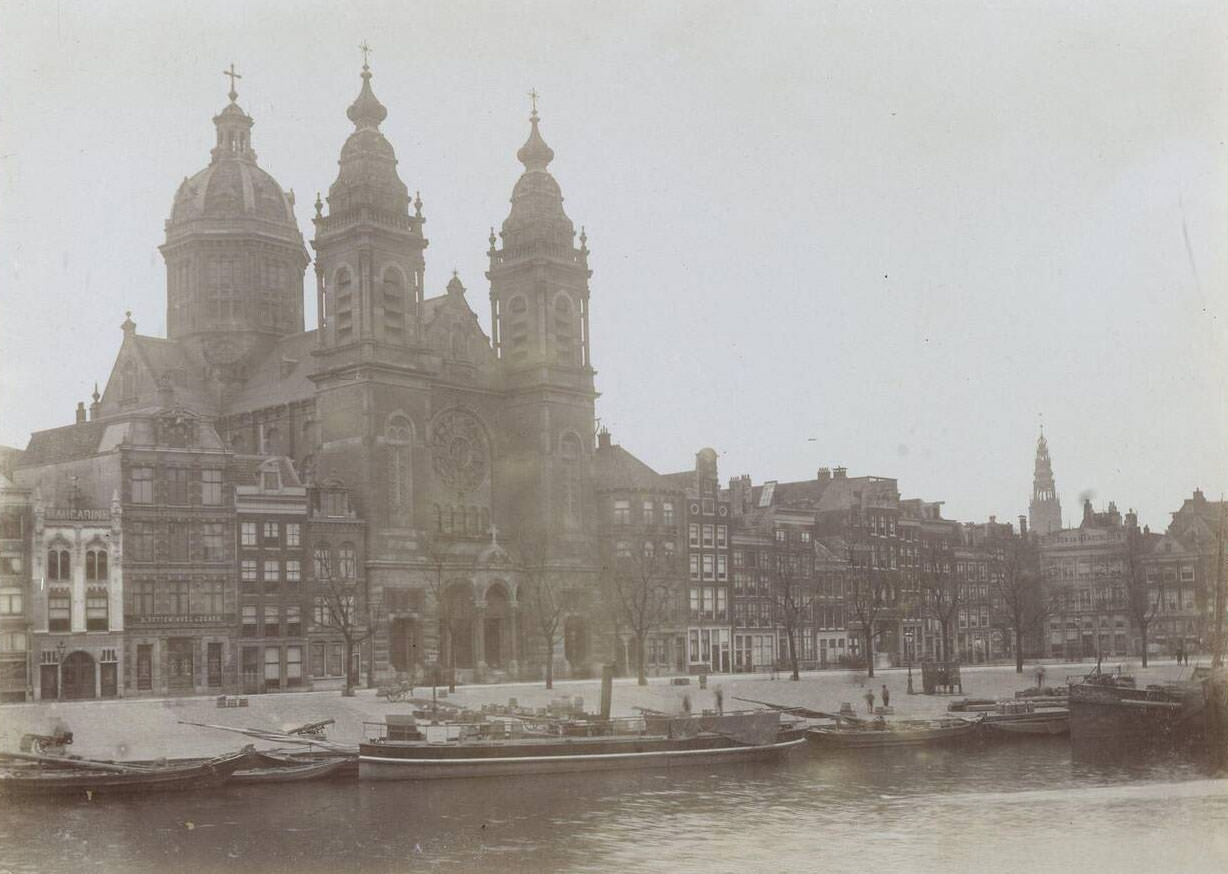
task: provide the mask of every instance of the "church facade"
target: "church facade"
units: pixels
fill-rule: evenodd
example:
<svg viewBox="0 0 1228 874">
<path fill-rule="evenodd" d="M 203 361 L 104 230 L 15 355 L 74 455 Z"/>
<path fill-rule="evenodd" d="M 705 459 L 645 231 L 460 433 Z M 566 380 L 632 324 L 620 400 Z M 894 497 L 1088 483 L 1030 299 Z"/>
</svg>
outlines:
<svg viewBox="0 0 1228 874">
<path fill-rule="evenodd" d="M 508 217 L 487 241 L 491 336 L 485 335 L 458 275 L 435 295 L 426 288 L 423 204 L 398 175 L 395 150 L 379 128 L 387 115 L 364 63 L 358 96 L 346 113 L 355 128 L 341 148 L 337 178 L 315 205 L 310 255 L 295 219 L 293 198 L 256 161 L 250 116 L 240 107 L 232 84 L 229 102 L 213 119 L 217 134 L 208 165 L 178 186 L 161 248 L 167 270 L 167 338 L 142 336 L 128 317 L 112 375 L 74 425 L 35 434 L 14 475 L 19 484 L 53 505 L 71 473 L 79 506 L 114 509 L 124 526 L 140 526 L 141 548 L 125 550 L 115 569 L 122 616 L 145 635 L 117 670 L 127 694 L 206 691 L 232 686 L 265 658 L 240 646 L 244 634 L 272 647 L 267 631 L 295 628 L 303 647 L 318 636 L 332 663 L 328 626 L 345 638 L 349 679 L 367 681 L 443 668 L 464 679 L 539 678 L 549 658 L 557 675 L 586 674 L 605 657 L 591 646 L 599 571 L 592 475 L 595 390 L 589 344 L 588 240 L 568 219 L 534 106 Z M 248 542 L 243 520 L 275 494 L 297 502 L 306 525 L 301 541 Z M 540 639 L 522 587 L 527 579 L 549 579 L 579 647 Z M 342 577 L 335 543 L 320 561 L 311 543 L 348 520 L 362 523 L 334 537 L 361 538 Z M 304 325 L 304 286 L 311 267 L 317 324 Z M 52 652 L 59 640 L 35 619 L 32 646 Z M 240 556 L 253 574 L 278 573 L 275 599 L 263 580 L 240 579 Z M 282 688 L 286 667 L 313 660 L 281 646 Z M 264 468 L 283 470 L 277 489 L 260 490 Z M 330 496 L 341 496 L 345 511 L 330 518 Z M 134 542 L 125 527 L 115 540 Z"/>
</svg>

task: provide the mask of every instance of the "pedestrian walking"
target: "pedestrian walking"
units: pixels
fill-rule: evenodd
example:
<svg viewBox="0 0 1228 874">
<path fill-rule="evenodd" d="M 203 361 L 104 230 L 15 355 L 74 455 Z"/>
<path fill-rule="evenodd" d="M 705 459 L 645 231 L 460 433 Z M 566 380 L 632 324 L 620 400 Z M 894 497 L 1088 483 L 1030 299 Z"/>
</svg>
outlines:
<svg viewBox="0 0 1228 874">
<path fill-rule="evenodd" d="M 691 715 L 692 709 L 691 700 L 689 694 L 683 696 L 682 705 L 683 712 L 687 715 Z"/>
<path fill-rule="evenodd" d="M 890 693 L 888 688 L 884 683 L 881 688 L 881 695 L 883 706 L 884 708 L 889 707 Z"/>
<path fill-rule="evenodd" d="M 719 716 L 723 714 L 723 690 L 718 686 L 715 690 L 715 697 L 716 709 Z"/>
<path fill-rule="evenodd" d="M 864 695 L 867 704 L 868 713 L 873 714 L 874 710 L 875 694 L 872 690 L 868 690 Z"/>
<path fill-rule="evenodd" d="M 1043 665 L 1037 667 L 1036 676 L 1037 688 L 1042 688 L 1044 683 L 1045 675 L 1045 669 Z"/>
</svg>

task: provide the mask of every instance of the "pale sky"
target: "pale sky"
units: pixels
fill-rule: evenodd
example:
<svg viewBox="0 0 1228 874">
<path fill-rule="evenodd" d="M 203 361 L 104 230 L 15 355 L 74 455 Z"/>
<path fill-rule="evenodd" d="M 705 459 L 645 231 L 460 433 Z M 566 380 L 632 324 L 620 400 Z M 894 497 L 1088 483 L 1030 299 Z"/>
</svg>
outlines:
<svg viewBox="0 0 1228 874">
<path fill-rule="evenodd" d="M 428 292 L 438 294 L 456 267 L 487 331 L 486 235 L 506 217 L 533 87 L 570 218 L 589 233 L 598 415 L 615 439 L 661 472 L 687 469 L 702 446 L 718 449 L 722 479 L 748 472 L 756 482 L 810 478 L 821 465 L 898 478 L 903 496 L 946 501 L 946 515 L 966 521 L 1026 513 L 1039 417 L 1042 413 L 1067 522 L 1077 522 L 1084 491 L 1161 527 L 1196 486 L 1215 497 L 1228 490 L 1228 312 L 1227 7 L 1221 2 L 845 2 L 197 3 L 1 2 L 0 14 L 0 443 L 25 447 L 30 431 L 71 423 L 75 405 L 110 373 L 126 308 L 143 334 L 165 336 L 165 273 L 158 247 L 178 183 L 208 163 L 214 116 L 226 103 L 225 66 L 235 62 L 260 164 L 296 195 L 300 227 L 309 238 L 313 196 L 332 183 L 362 60 L 356 45 L 370 41 L 374 91 L 390 112 L 382 128 L 398 153 L 400 175 L 425 201 Z"/>
</svg>

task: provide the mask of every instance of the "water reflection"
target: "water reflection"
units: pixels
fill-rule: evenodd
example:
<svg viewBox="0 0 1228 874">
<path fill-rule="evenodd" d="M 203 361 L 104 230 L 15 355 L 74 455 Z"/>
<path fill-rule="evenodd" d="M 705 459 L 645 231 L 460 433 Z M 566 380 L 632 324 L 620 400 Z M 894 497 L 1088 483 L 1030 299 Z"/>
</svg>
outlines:
<svg viewBox="0 0 1228 874">
<path fill-rule="evenodd" d="M 756 871 L 795 865 L 804 870 L 845 865 L 898 865 L 914 871 L 957 871 L 994 861 L 999 870 L 1071 867 L 1070 847 L 1078 847 L 1082 870 L 1181 870 L 1221 870 L 1228 848 L 1207 845 L 1213 828 L 1228 820 L 1228 790 L 1223 782 L 1201 779 L 1199 762 L 1182 753 L 1152 750 L 1146 755 L 1102 745 L 1091 756 L 1060 738 L 1011 744 L 880 751 L 797 752 L 781 764 L 705 769 L 419 783 L 292 784 L 225 788 L 202 794 L 6 807 L 0 817 L 0 867 L 13 871 L 193 872 L 456 871 Z M 1145 838 L 1157 823 L 1168 831 L 1163 842 Z"/>
</svg>

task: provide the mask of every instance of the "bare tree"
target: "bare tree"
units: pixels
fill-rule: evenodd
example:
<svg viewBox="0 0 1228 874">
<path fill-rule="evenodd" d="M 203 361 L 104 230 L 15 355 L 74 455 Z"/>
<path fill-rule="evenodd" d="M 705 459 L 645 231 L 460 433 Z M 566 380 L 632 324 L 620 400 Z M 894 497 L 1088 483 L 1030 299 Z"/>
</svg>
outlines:
<svg viewBox="0 0 1228 874">
<path fill-rule="evenodd" d="M 798 628 L 803 625 L 807 616 L 812 615 L 812 608 L 817 595 L 817 587 L 812 573 L 805 563 L 809 556 L 783 552 L 775 555 L 776 563 L 771 592 L 774 611 L 785 630 L 788 641 L 792 680 L 799 681 L 799 663 L 797 641 Z"/>
<path fill-rule="evenodd" d="M 372 636 L 373 631 L 368 611 L 368 602 L 359 590 L 357 582 L 353 578 L 339 577 L 328 573 L 322 577 L 317 574 L 317 597 L 316 624 L 337 631 L 343 638 L 346 655 L 344 697 L 352 696 L 358 679 L 353 668 L 353 657 L 357 647 Z"/>
<path fill-rule="evenodd" d="M 963 598 L 963 591 L 960 583 L 952 572 L 951 551 L 949 544 L 944 541 L 930 541 L 921 551 L 921 566 L 918 576 L 919 602 L 923 611 L 938 622 L 941 632 L 941 645 L 940 656 L 943 663 L 951 660 L 951 630 Z"/>
<path fill-rule="evenodd" d="M 450 693 L 455 691 L 455 670 L 453 638 L 454 632 L 451 606 L 446 597 L 445 587 L 446 574 L 451 561 L 450 544 L 437 537 L 427 537 L 424 542 L 424 554 L 429 567 L 427 582 L 435 602 L 436 616 L 439 624 L 440 634 L 439 650 L 436 663 L 444 668 Z"/>
<path fill-rule="evenodd" d="M 633 636 L 639 685 L 647 685 L 645 657 L 645 643 L 650 633 L 661 625 L 668 616 L 674 572 L 676 567 L 672 552 L 667 552 L 651 539 L 645 539 L 638 550 L 633 547 L 621 553 L 616 552 L 611 562 L 603 571 L 606 595 L 614 611 L 616 624 L 624 625 Z"/>
<path fill-rule="evenodd" d="M 565 605 L 556 572 L 549 566 L 548 543 L 544 537 L 539 537 L 523 545 L 521 551 L 523 562 L 524 583 L 517 599 L 530 607 L 545 646 L 545 688 L 553 689 L 554 650 L 559 639 Z"/>
<path fill-rule="evenodd" d="M 1024 638 L 1042 624 L 1051 611 L 1051 603 L 1046 594 L 1035 542 L 1026 534 L 1006 536 L 993 545 L 991 556 L 991 586 L 996 599 L 1001 606 L 1007 627 L 1014 633 L 1016 672 L 1023 673 L 1024 649 Z"/>
<path fill-rule="evenodd" d="M 886 630 L 876 627 L 881 614 L 891 606 L 891 593 L 889 581 L 880 570 L 852 565 L 848 572 L 845 596 L 847 616 L 860 626 L 859 633 L 863 643 L 868 677 L 874 677 L 873 641 Z"/>
<path fill-rule="evenodd" d="M 1148 666 L 1148 636 L 1149 628 L 1159 609 L 1163 593 L 1162 586 L 1153 591 L 1149 588 L 1144 560 L 1147 549 L 1146 537 L 1134 524 L 1126 529 L 1125 569 L 1126 606 L 1141 636 L 1141 663 L 1144 668 Z"/>
</svg>

